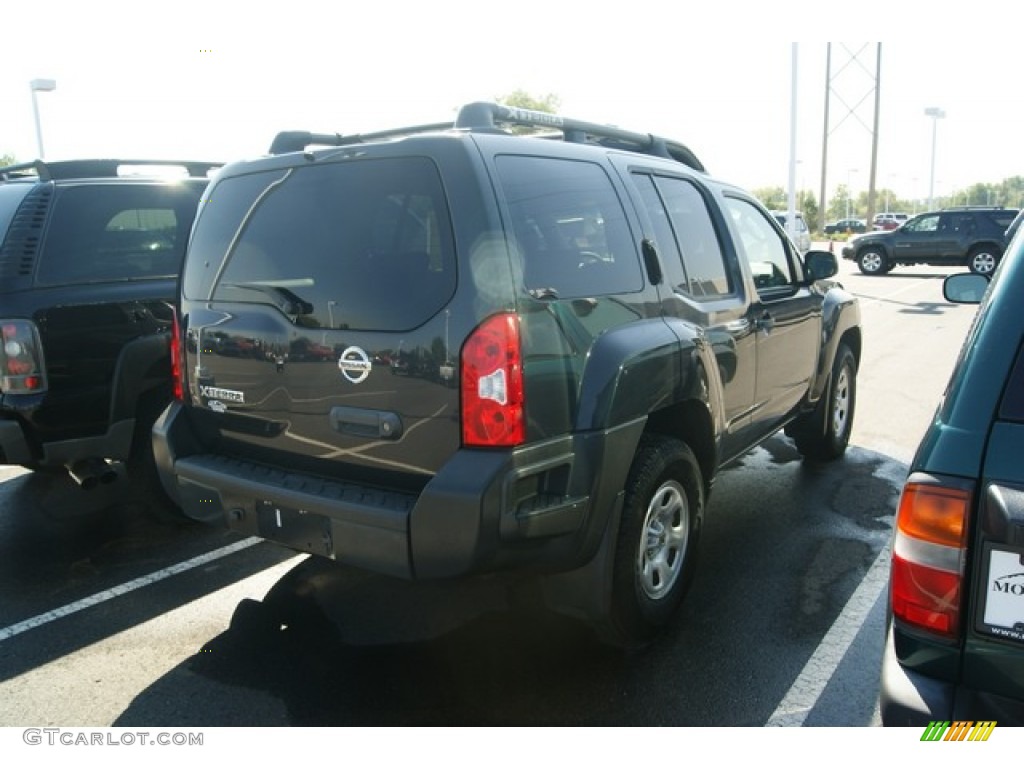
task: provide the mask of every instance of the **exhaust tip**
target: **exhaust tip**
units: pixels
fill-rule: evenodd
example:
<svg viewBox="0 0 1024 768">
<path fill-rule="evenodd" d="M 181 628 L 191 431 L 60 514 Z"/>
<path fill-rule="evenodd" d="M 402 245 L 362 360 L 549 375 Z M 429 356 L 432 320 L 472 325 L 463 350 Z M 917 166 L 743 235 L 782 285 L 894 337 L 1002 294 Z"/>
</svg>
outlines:
<svg viewBox="0 0 1024 768">
<path fill-rule="evenodd" d="M 110 484 L 117 480 L 117 474 L 113 467 L 105 460 L 98 458 L 88 458 L 66 466 L 70 475 L 79 487 L 89 492 L 102 484 Z"/>
</svg>

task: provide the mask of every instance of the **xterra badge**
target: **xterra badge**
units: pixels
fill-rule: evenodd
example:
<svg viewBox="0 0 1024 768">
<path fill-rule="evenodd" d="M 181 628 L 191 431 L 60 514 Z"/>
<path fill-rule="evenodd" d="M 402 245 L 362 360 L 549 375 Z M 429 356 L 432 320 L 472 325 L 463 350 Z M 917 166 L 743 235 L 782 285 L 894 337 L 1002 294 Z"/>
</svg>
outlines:
<svg viewBox="0 0 1024 768">
<path fill-rule="evenodd" d="M 199 390 L 202 398 L 213 399 L 237 403 L 244 403 L 244 392 L 226 389 L 210 386 L 200 386 Z"/>
<path fill-rule="evenodd" d="M 368 377 L 372 367 L 369 357 L 365 351 L 358 347 L 352 346 L 344 350 L 338 360 L 338 366 L 342 374 L 346 379 L 355 384 L 361 383 Z"/>
</svg>

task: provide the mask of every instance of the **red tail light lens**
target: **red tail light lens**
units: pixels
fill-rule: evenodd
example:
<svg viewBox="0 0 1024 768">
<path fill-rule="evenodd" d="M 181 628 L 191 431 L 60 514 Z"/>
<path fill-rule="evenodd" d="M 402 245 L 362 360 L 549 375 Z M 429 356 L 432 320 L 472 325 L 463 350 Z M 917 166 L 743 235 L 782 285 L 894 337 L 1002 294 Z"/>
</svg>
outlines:
<svg viewBox="0 0 1024 768">
<path fill-rule="evenodd" d="M 37 327 L 31 321 L 23 320 L 0 320 L 0 333 L 2 344 L 0 348 L 0 391 L 7 394 L 41 393 L 47 391 L 47 381 L 40 339 Z"/>
<path fill-rule="evenodd" d="M 960 631 L 963 574 L 965 565 L 967 525 L 972 493 L 970 489 L 940 485 L 930 482 L 916 482 L 912 479 L 904 488 L 897 515 L 891 574 L 891 602 L 893 615 L 905 623 L 954 639 Z"/>
<path fill-rule="evenodd" d="M 519 325 L 517 317 L 511 313 L 493 316 L 480 325 L 464 344 L 461 356 L 462 442 L 468 446 L 506 447 L 521 444 L 525 439 L 524 401 Z"/>
<path fill-rule="evenodd" d="M 172 323 L 170 348 L 173 397 L 176 401 L 183 401 L 184 397 L 183 358 L 183 348 L 181 340 L 181 334 L 180 319 L 176 308 L 172 313 Z"/>
</svg>

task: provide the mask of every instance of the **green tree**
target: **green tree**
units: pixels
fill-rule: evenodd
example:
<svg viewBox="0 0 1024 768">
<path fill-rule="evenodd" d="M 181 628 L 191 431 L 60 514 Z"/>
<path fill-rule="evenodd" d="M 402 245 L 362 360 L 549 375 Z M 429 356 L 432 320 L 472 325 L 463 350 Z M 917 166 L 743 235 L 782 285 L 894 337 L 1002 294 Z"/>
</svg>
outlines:
<svg viewBox="0 0 1024 768">
<path fill-rule="evenodd" d="M 14 155 L 10 154 L 4 154 L 0 156 L 0 167 L 3 167 L 16 164 L 17 161 Z"/>
</svg>

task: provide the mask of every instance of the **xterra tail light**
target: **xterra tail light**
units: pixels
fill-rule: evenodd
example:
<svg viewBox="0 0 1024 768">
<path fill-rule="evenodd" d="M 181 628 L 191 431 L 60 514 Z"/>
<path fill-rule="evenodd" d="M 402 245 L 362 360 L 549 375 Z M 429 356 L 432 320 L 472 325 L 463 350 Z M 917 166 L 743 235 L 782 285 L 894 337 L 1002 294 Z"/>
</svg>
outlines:
<svg viewBox="0 0 1024 768">
<path fill-rule="evenodd" d="M 466 446 L 508 447 L 522 443 L 525 439 L 523 376 L 519 326 L 516 315 L 507 313 L 490 317 L 477 327 L 464 344 L 461 355 L 462 438 Z"/>
<path fill-rule="evenodd" d="M 0 348 L 0 391 L 6 394 L 40 393 L 47 391 L 47 381 L 39 333 L 35 324 L 27 320 L 0 320 L 0 334 L 2 334 L 2 348 Z"/>
<path fill-rule="evenodd" d="M 183 348 L 181 340 L 180 316 L 175 308 L 172 312 L 172 321 L 170 346 L 173 398 L 177 401 L 184 401 L 184 381 Z"/>
<path fill-rule="evenodd" d="M 960 630 L 963 578 L 965 570 L 967 529 L 972 490 L 963 484 L 941 484 L 934 478 L 917 478 L 912 476 L 904 488 L 897 514 L 891 573 L 891 603 L 893 615 L 904 623 L 950 638 L 956 638 Z"/>
</svg>

